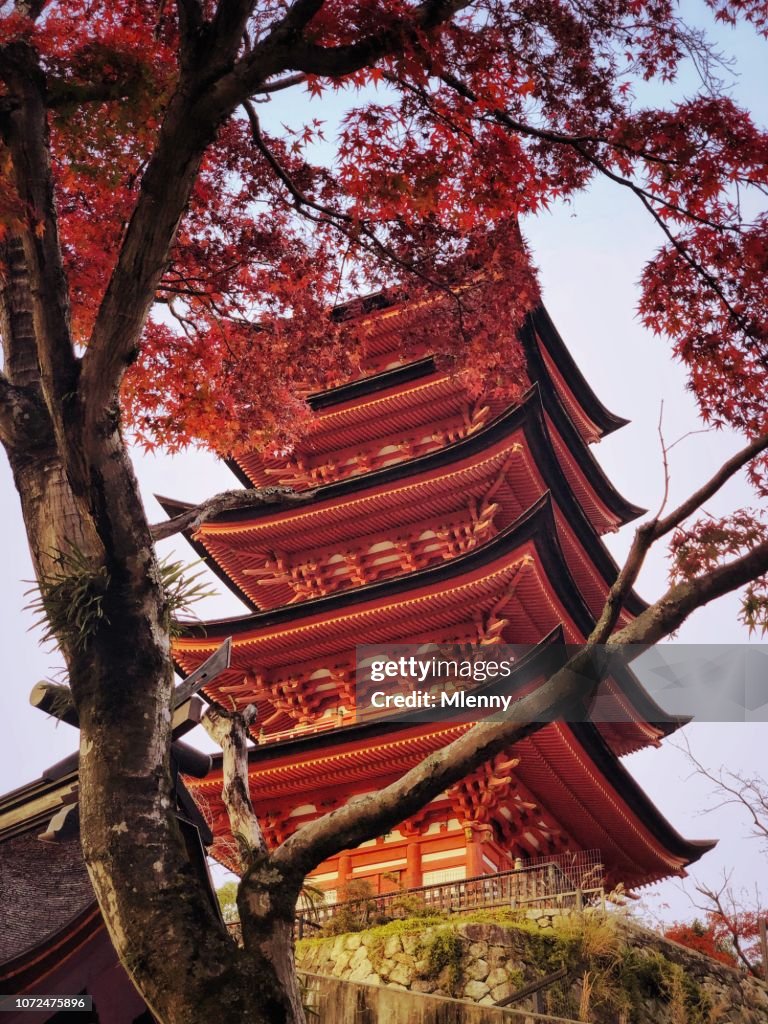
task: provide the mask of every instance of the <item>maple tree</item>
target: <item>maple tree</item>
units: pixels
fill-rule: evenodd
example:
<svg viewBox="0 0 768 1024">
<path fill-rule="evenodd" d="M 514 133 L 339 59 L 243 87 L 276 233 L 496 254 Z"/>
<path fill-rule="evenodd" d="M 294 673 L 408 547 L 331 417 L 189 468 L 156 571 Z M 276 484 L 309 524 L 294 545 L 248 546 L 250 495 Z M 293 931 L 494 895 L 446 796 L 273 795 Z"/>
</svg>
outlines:
<svg viewBox="0 0 768 1024">
<path fill-rule="evenodd" d="M 169 810 L 170 608 L 153 542 L 236 502 L 270 500 L 260 492 L 220 496 L 181 521 L 149 528 L 124 437 L 173 450 L 195 442 L 227 454 L 254 445 L 288 445 L 307 419 L 302 394 L 357 367 L 367 343 L 352 321 L 330 311 L 347 295 L 371 289 L 439 297 L 429 329 L 431 348 L 472 388 L 501 389 L 514 398 L 521 381 L 516 329 L 538 298 L 536 278 L 517 220 L 577 194 L 600 176 L 633 193 L 659 227 L 663 245 L 644 267 L 639 310 L 647 326 L 669 337 L 706 421 L 740 430 L 746 445 L 682 504 L 643 523 L 589 643 L 651 643 L 673 631 L 700 605 L 746 585 L 745 620 L 756 629 L 765 626 L 768 539 L 758 515 L 743 509 L 715 524 L 690 518 L 743 467 L 764 497 L 768 417 L 764 400 L 768 331 L 763 295 L 768 249 L 767 215 L 749 213 L 768 185 L 768 135 L 716 85 L 712 52 L 700 31 L 685 24 L 673 0 L 395 0 L 118 0 L 18 0 L 0 5 L 0 326 L 4 352 L 0 389 L 0 435 L 13 470 L 45 610 L 62 649 L 81 728 L 81 836 L 88 869 L 114 945 L 152 1011 L 163 1022 L 302 1020 L 292 958 L 292 920 L 302 879 L 323 858 L 387 830 L 576 694 L 581 681 L 566 668 L 517 705 L 514 722 L 479 726 L 383 791 L 303 828 L 277 850 L 268 852 L 247 803 L 238 808 L 251 849 L 238 897 L 246 949 L 234 948 L 193 878 Z M 616 618 L 652 544 L 672 535 L 675 575 L 667 591 L 617 634 Z M 703 74 L 699 95 L 661 107 L 642 107 L 635 97 L 646 81 L 671 82 L 690 58 Z M 341 89 L 350 97 L 331 163 L 316 156 L 323 128 L 298 102 L 308 94 L 319 104 Z M 709 0 L 716 18 L 768 31 L 764 0 Z M 295 120 L 278 130 L 264 126 L 263 105 L 277 94 L 295 96 Z M 66 603 L 75 591 L 96 597 L 100 615 L 73 632 Z M 243 746 L 244 724 L 233 719 L 223 742 Z"/>
<path fill-rule="evenodd" d="M 703 919 L 696 918 L 689 922 L 676 922 L 664 929 L 664 936 L 732 967 L 740 967 L 759 977 L 763 976 L 761 961 L 759 924 L 760 911 L 743 908 L 730 894 L 725 898 L 723 891 L 708 890 L 707 897 L 712 897 L 712 909 L 704 910 Z"/>
</svg>

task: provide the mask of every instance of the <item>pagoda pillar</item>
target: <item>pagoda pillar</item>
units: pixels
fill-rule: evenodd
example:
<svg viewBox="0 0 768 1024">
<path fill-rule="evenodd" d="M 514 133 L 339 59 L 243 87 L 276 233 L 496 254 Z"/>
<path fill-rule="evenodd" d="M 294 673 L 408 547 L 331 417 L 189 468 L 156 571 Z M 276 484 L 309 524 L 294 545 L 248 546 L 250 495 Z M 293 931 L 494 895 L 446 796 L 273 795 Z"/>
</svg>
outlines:
<svg viewBox="0 0 768 1024">
<path fill-rule="evenodd" d="M 421 843 L 415 838 L 407 842 L 406 851 L 406 868 L 404 880 L 405 888 L 409 889 L 421 887 L 422 883 Z"/>
<path fill-rule="evenodd" d="M 468 879 L 488 873 L 484 863 L 482 851 L 482 843 L 485 836 L 484 831 L 475 828 L 471 826 L 466 826 L 465 831 L 466 853 L 466 875 Z"/>
<path fill-rule="evenodd" d="M 351 862 L 351 856 L 350 852 L 345 850 L 340 854 L 338 859 L 337 880 L 337 890 L 339 899 L 343 899 L 342 892 L 346 887 L 352 875 Z"/>
</svg>

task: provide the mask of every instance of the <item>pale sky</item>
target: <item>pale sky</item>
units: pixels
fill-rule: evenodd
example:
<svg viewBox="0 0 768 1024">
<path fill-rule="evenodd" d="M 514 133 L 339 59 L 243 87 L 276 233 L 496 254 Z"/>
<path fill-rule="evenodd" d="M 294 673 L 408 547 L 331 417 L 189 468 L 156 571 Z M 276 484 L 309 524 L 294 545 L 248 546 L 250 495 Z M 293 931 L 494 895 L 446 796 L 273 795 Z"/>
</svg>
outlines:
<svg viewBox="0 0 768 1024">
<path fill-rule="evenodd" d="M 660 407 L 664 402 L 664 433 L 668 443 L 700 426 L 681 368 L 673 363 L 666 340 L 653 338 L 636 320 L 637 280 L 643 262 L 659 242 L 655 227 L 632 198 L 607 185 L 599 185 L 569 208 L 560 208 L 523 225 L 541 273 L 544 302 L 578 365 L 607 407 L 632 421 L 593 450 L 622 495 L 642 506 L 655 510 L 662 496 L 663 477 L 657 432 Z M 32 573 L 11 474 L 4 456 L 0 462 L 0 496 L 5 544 L 1 592 L 0 641 L 6 664 L 0 695 L 0 792 L 25 783 L 75 748 L 74 732 L 28 707 L 28 694 L 35 682 L 57 672 L 58 657 L 41 649 L 24 604 Z M 660 750 L 644 751 L 625 760 L 625 764 L 679 831 L 689 838 L 718 837 L 720 845 L 692 869 L 692 876 L 713 884 L 725 870 L 734 870 L 734 882 L 749 888 L 762 884 L 764 900 L 768 901 L 765 861 L 754 840 L 747 840 L 748 824 L 743 816 L 727 808 L 703 817 L 702 811 L 713 804 L 710 784 L 693 777 L 683 754 L 667 741 Z M 230 472 L 209 455 L 190 453 L 174 458 L 137 456 L 137 469 L 151 520 L 164 518 L 153 496 L 154 492 L 194 501 L 234 485 Z M 764 773 L 768 724 L 693 724 L 684 729 L 694 754 L 710 768 L 726 767 L 749 773 Z M 713 432 L 691 436 L 676 447 L 671 456 L 671 502 L 677 501 L 701 483 L 740 444 L 737 438 Z M 717 28 L 717 39 L 737 58 L 740 76 L 732 90 L 765 123 L 765 69 L 768 45 L 746 32 Z M 747 643 L 751 640 L 737 621 L 738 602 L 731 597 L 697 612 L 678 634 L 687 643 Z M 666 883 L 652 888 L 651 897 L 668 918 L 691 916 L 693 912 L 678 883 Z M 637 589 L 647 601 L 659 595 L 667 579 L 663 551 L 650 557 Z M 707 509 L 715 513 L 755 502 L 742 481 L 735 481 Z M 200 613 L 205 617 L 238 613 L 242 609 L 231 595 L 222 595 Z M 618 560 L 628 550 L 632 525 L 605 540 Z M 183 542 L 165 543 L 187 559 L 195 557 Z M 189 738 L 208 748 L 207 738 L 199 729 Z M 284 118 L 288 110 L 275 107 L 274 115 Z"/>
</svg>

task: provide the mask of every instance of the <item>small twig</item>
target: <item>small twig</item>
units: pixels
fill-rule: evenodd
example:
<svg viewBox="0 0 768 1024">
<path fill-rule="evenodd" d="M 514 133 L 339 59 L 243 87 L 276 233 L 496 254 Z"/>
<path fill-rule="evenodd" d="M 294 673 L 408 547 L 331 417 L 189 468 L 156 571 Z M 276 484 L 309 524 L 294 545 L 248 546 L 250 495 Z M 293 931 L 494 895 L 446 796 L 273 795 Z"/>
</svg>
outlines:
<svg viewBox="0 0 768 1024">
<path fill-rule="evenodd" d="M 668 452 L 663 433 L 663 420 L 664 402 L 662 398 L 660 405 L 659 417 L 657 426 L 657 430 L 661 446 L 664 480 L 664 486 L 662 500 L 658 511 L 655 518 L 658 520 L 667 504 L 669 496 L 670 476 L 669 471 Z"/>
</svg>

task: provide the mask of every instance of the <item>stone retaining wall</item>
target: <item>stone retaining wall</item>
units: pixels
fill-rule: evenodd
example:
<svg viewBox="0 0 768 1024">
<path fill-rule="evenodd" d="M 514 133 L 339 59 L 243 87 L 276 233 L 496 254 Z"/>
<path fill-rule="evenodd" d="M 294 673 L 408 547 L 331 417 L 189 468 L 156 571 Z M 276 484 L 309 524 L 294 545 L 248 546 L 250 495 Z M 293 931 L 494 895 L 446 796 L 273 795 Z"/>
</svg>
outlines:
<svg viewBox="0 0 768 1024">
<path fill-rule="evenodd" d="M 574 967 L 569 980 L 550 987 L 543 1002 L 532 997 L 515 1005 L 518 1009 L 532 1011 L 536 1009 L 574 1019 L 584 1008 L 582 993 L 585 971 L 589 971 L 588 982 L 601 982 L 589 1006 L 589 1021 L 602 1024 L 768 1024 L 768 988 L 763 983 L 627 922 L 618 915 L 570 915 L 562 920 L 556 912 L 535 911 L 523 921 L 424 920 L 410 919 L 361 932 L 300 942 L 296 951 L 299 969 L 342 980 L 401 991 L 462 999 L 489 1008 L 529 983 L 550 974 L 566 963 Z M 344 1024 L 343 1016 L 333 1024 Z"/>
</svg>

